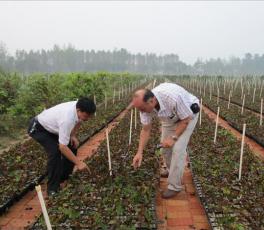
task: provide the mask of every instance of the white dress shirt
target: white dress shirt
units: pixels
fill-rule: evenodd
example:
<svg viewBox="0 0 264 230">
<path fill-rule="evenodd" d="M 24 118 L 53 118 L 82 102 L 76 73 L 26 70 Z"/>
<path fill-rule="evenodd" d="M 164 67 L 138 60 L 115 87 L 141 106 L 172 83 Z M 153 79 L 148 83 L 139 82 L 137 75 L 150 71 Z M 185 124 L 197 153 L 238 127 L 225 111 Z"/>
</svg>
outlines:
<svg viewBox="0 0 264 230">
<path fill-rule="evenodd" d="M 70 102 L 62 103 L 43 111 L 37 117 L 39 123 L 48 131 L 59 136 L 59 143 L 64 145 L 68 145 L 69 144 L 71 132 L 77 123 L 79 122 L 77 114 L 76 105 L 77 101 L 72 101 Z"/>
<path fill-rule="evenodd" d="M 153 89 L 152 91 L 159 103 L 160 108 L 157 112 L 156 108 L 152 113 L 140 112 L 140 116 L 141 122 L 144 125 L 150 124 L 154 115 L 157 115 L 161 121 L 172 121 L 177 122 L 178 120 L 182 120 L 190 116 L 194 116 L 190 106 L 194 103 L 200 104 L 198 98 L 193 95 L 180 86 L 176 84 L 170 83 L 162 83 Z"/>
</svg>

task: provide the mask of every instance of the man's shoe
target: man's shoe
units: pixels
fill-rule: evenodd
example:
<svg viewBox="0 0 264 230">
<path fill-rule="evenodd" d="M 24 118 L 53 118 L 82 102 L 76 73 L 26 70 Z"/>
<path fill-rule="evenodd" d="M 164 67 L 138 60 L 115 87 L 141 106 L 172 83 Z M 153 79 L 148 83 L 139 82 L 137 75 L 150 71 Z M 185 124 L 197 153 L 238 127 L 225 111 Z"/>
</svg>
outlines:
<svg viewBox="0 0 264 230">
<path fill-rule="evenodd" d="M 168 199 L 173 197 L 177 195 L 180 191 L 176 191 L 168 189 L 167 191 L 163 192 L 162 197 L 164 199 Z"/>
<path fill-rule="evenodd" d="M 162 169 L 161 174 L 160 172 L 160 176 L 164 178 L 168 178 L 169 174 L 169 173 L 167 169 Z"/>
</svg>

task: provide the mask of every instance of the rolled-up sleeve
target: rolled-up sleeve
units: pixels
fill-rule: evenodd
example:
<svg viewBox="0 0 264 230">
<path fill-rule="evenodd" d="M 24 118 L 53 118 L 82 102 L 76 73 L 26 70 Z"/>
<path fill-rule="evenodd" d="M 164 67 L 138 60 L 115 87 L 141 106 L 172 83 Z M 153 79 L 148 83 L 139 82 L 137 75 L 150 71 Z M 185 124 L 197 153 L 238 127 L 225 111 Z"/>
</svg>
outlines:
<svg viewBox="0 0 264 230">
<path fill-rule="evenodd" d="M 186 119 L 188 117 L 193 115 L 193 113 L 191 109 L 190 108 L 189 103 L 185 102 L 181 95 L 178 95 L 176 102 L 176 108 L 177 114 L 180 120 Z"/>
<path fill-rule="evenodd" d="M 142 124 L 145 125 L 151 124 L 152 120 L 152 115 L 150 113 L 140 112 L 140 119 Z"/>
</svg>

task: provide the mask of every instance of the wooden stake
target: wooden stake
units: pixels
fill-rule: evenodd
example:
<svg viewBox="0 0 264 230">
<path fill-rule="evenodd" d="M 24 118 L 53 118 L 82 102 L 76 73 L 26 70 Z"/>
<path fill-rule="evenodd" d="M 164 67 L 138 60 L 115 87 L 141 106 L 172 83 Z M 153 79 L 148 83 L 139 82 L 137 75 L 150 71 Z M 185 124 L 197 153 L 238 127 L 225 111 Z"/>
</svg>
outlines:
<svg viewBox="0 0 264 230">
<path fill-rule="evenodd" d="M 217 106 L 219 103 L 219 88 L 217 88 Z"/>
<path fill-rule="evenodd" d="M 200 104 L 200 111 L 199 124 L 201 127 L 202 115 L 202 111 L 203 107 L 202 103 L 202 99 L 201 97 Z"/>
<path fill-rule="evenodd" d="M 107 108 L 107 96 L 105 92 L 105 111 Z"/>
<path fill-rule="evenodd" d="M 242 136 L 241 149 L 240 158 L 239 173 L 239 181 L 241 178 L 242 169 L 243 157 L 244 143 L 245 136 L 246 124 L 243 124 L 243 131 Z"/>
<path fill-rule="evenodd" d="M 96 106 L 96 96 L 94 94 L 94 103 Z M 96 113 L 95 111 L 95 115 L 96 117 Z"/>
<path fill-rule="evenodd" d="M 256 88 L 255 86 L 253 93 L 253 99 L 252 101 L 254 104 L 255 100 L 255 96 Z"/>
<path fill-rule="evenodd" d="M 114 88 L 113 99 L 113 105 L 115 102 L 115 90 Z"/>
<path fill-rule="evenodd" d="M 230 89 L 229 95 L 228 106 L 228 110 L 230 108 L 230 104 L 231 96 L 231 91 Z"/>
<path fill-rule="evenodd" d="M 218 107 L 217 110 L 217 114 L 216 123 L 215 130 L 214 139 L 214 143 L 216 143 L 217 134 L 218 126 L 219 119 L 220 107 Z"/>
<path fill-rule="evenodd" d="M 137 109 L 135 107 L 135 130 L 137 127 Z"/>
<path fill-rule="evenodd" d="M 245 93 L 243 96 L 242 106 L 241 111 L 241 116 L 243 114 L 244 110 L 245 97 Z"/>
<path fill-rule="evenodd" d="M 39 185 L 37 186 L 35 186 L 35 188 L 37 192 L 38 197 L 40 202 L 42 211 L 45 221 L 46 225 L 48 230 L 52 230 L 51 224 L 50 221 L 46 207 L 45 203 L 41 189 L 41 186 Z"/>
<path fill-rule="evenodd" d="M 107 146 L 108 156 L 109 170 L 110 176 L 112 176 L 112 170 L 111 159 L 111 155 L 110 148 L 109 139 L 108 128 L 106 128 L 106 134 Z"/>
<path fill-rule="evenodd" d="M 260 126 L 262 126 L 263 114 L 263 98 L 261 99 L 260 112 Z"/>
<path fill-rule="evenodd" d="M 131 113 L 130 126 L 129 139 L 129 145 L 131 145 L 132 131 L 133 115 L 133 109 L 131 109 Z"/>
</svg>

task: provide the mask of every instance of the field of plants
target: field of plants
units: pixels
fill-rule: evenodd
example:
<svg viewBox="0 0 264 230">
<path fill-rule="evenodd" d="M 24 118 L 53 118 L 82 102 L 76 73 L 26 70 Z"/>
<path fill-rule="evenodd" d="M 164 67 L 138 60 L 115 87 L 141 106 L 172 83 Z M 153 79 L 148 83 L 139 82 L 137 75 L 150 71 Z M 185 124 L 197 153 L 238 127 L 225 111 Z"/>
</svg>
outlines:
<svg viewBox="0 0 264 230">
<path fill-rule="evenodd" d="M 96 73 L 92 74 L 84 73 L 21 76 L 17 74 L 1 73 L 0 98 L 2 102 L 0 109 L 0 136 L 11 136 L 26 129 L 28 120 L 42 110 L 58 103 L 70 100 L 75 100 L 81 96 L 88 96 L 96 100 L 97 108 L 96 116 L 89 122 L 83 124 L 78 135 L 82 144 L 105 127 L 129 105 L 133 91 L 138 88 L 147 86 L 151 87 L 165 81 L 177 83 L 182 86 L 202 100 L 202 104 L 216 114 L 220 107 L 220 117 L 227 121 L 233 128 L 242 133 L 244 123 L 247 126 L 244 134 L 264 148 L 263 100 L 264 94 L 264 77 L 254 77 L 164 76 L 147 76 L 124 73 L 125 74 Z M 131 125 L 130 109 L 124 117 L 109 134 L 109 142 L 111 153 L 112 175 L 109 175 L 107 140 L 102 141 L 95 154 L 87 161 L 92 173 L 80 172 L 71 175 L 65 188 L 56 196 L 50 198 L 47 206 L 51 224 L 54 229 L 157 229 L 156 205 L 155 201 L 160 177 L 160 155 L 156 148 L 160 138 L 159 120 L 154 120 L 152 136 L 145 151 L 142 166 L 136 170 L 131 166 L 133 157 L 137 150 L 141 126 L 137 112 L 137 126 L 133 123 L 131 142 L 129 146 L 129 137 Z M 264 230 L 264 168 L 263 159 L 256 156 L 253 151 L 245 144 L 243 151 L 243 166 L 241 162 L 241 141 L 224 128 L 220 127 L 215 131 L 216 123 L 202 111 L 201 124 L 198 124 L 192 136 L 188 150 L 190 165 L 197 193 L 203 205 L 212 229 Z M 7 151 L 0 155 L 0 215 L 4 214 L 11 206 L 44 178 L 46 174 L 45 164 L 46 160 L 46 155 L 43 149 L 30 139 L 13 146 Z M 31 228 L 34 229 L 46 229 L 46 224 L 42 215 Z M 214 137 L 217 133 L 217 138 L 214 143 Z M 242 166 L 241 177 L 239 172 Z"/>
</svg>

